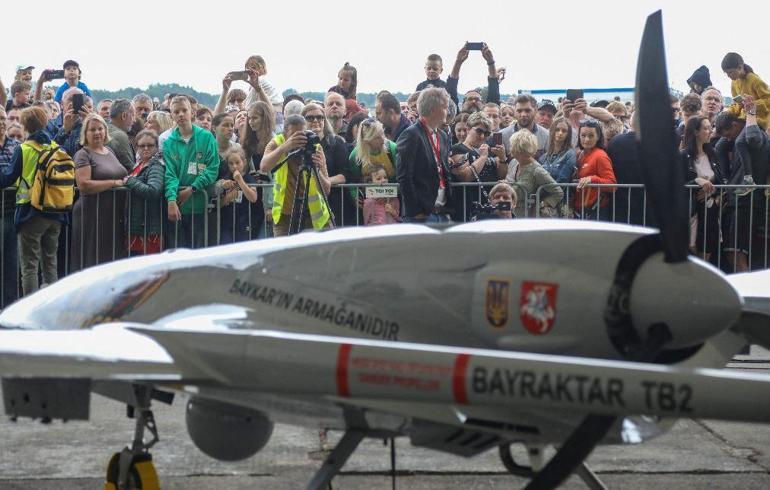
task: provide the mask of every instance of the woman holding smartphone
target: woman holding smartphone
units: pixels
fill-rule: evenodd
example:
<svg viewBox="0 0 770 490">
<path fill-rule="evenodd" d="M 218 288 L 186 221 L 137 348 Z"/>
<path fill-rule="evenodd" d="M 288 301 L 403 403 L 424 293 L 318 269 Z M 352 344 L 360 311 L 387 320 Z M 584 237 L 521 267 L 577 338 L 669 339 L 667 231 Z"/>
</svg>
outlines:
<svg viewBox="0 0 770 490">
<path fill-rule="evenodd" d="M 491 147 L 485 142 L 490 137 L 492 122 L 484 112 L 477 112 L 470 115 L 467 120 L 467 130 L 465 140 L 451 147 L 450 154 L 450 167 L 452 175 L 454 181 L 465 182 L 484 182 L 495 183 L 506 176 L 508 169 L 504 147 L 500 144 Z M 455 212 L 453 217 L 454 221 L 467 221 L 473 208 L 473 201 L 485 204 L 481 186 L 473 187 L 465 186 L 454 192 L 454 204 Z"/>
</svg>

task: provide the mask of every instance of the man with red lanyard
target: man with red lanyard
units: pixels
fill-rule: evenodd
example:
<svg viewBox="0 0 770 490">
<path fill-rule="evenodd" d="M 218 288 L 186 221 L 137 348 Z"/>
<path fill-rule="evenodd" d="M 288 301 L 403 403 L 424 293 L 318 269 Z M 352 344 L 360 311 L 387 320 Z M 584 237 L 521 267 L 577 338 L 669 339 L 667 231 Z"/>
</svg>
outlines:
<svg viewBox="0 0 770 490">
<path fill-rule="evenodd" d="M 402 132 L 397 141 L 397 176 L 403 203 L 404 222 L 450 222 L 449 215 L 451 210 L 446 207 L 450 197 L 448 158 L 450 147 L 449 136 L 439 128 L 446 119 L 449 99 L 448 93 L 442 88 L 429 88 L 422 91 L 417 101 L 417 107 L 420 117 L 418 121 Z"/>
</svg>

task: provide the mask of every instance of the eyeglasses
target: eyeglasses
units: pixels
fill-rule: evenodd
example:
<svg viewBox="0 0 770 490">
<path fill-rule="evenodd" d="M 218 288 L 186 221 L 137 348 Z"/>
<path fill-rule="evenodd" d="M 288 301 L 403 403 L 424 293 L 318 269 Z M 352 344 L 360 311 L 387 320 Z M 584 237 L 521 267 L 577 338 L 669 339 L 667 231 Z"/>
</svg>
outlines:
<svg viewBox="0 0 770 490">
<path fill-rule="evenodd" d="M 310 116 L 305 116 L 306 121 L 311 122 L 316 121 L 314 122 L 319 122 L 324 120 L 326 116 L 320 115 L 308 115 Z"/>
<path fill-rule="evenodd" d="M 473 129 L 476 133 L 485 137 L 488 137 L 491 133 L 490 131 L 483 129 L 479 127 L 474 127 Z"/>
</svg>

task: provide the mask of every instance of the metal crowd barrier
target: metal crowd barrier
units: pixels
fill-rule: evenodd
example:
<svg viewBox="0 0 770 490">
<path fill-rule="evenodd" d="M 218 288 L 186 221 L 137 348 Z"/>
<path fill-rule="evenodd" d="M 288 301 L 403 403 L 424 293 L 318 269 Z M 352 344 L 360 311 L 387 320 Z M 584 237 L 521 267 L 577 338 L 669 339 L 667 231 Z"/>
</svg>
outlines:
<svg viewBox="0 0 770 490">
<path fill-rule="evenodd" d="M 692 253 L 728 273 L 743 272 L 767 268 L 770 261 L 770 185 L 714 185 L 715 195 L 710 199 L 698 200 L 699 185 L 686 185 L 682 198 L 687 199 L 690 222 L 690 240 Z M 598 193 L 598 202 L 603 194 L 609 194 L 609 200 L 606 204 L 606 220 L 598 213 L 587 213 L 585 209 L 563 218 L 588 219 L 655 227 L 655 218 L 648 213 L 647 197 L 642 184 L 589 184 L 585 188 L 596 188 Z M 577 183 L 541 185 L 529 199 L 534 201 L 539 216 L 542 193 L 550 187 L 557 185 L 564 190 L 564 202 L 572 202 Z"/>
<path fill-rule="evenodd" d="M 61 230 L 58 254 L 58 273 L 61 277 L 87 266 L 154 251 L 148 244 L 149 235 L 146 225 L 140 237 L 141 249 L 129 251 L 128 226 L 136 217 L 135 212 L 142 212 L 140 223 L 147 225 L 153 215 L 159 222 L 159 250 L 182 246 L 198 248 L 272 236 L 269 212 L 264 212 L 262 200 L 247 206 L 223 206 L 222 195 L 211 197 L 203 190 L 207 210 L 190 220 L 188 215 L 182 222 L 169 222 L 167 215 L 167 203 L 163 197 L 136 206 L 137 197 L 125 187 L 85 197 L 91 202 L 86 210 L 85 201 L 70 214 L 70 223 Z M 767 268 L 770 258 L 770 185 L 718 185 L 714 200 L 698 201 L 699 186 L 687 186 L 683 197 L 689 200 L 692 252 L 726 272 L 737 272 Z M 599 199 L 608 195 L 604 213 L 575 210 L 567 205 L 573 201 L 577 184 L 551 184 L 541 187 L 529 196 L 521 185 L 512 183 L 525 211 L 518 219 L 541 218 L 543 198 L 551 187 L 558 185 L 565 193 L 556 214 L 562 218 L 601 220 L 622 223 L 655 226 L 654 218 L 647 210 L 647 199 L 642 184 L 590 184 L 585 187 L 597 189 Z M 20 296 L 19 263 L 13 208 L 6 204 L 13 201 L 15 188 L 2 189 L 3 198 L 0 202 L 3 224 L 0 235 L 0 306 L 5 306 Z M 375 183 L 334 185 L 327 200 L 334 211 L 337 226 L 363 226 L 362 202 L 366 187 L 376 187 Z M 454 211 L 459 221 L 470 221 L 473 211 L 468 204 L 474 201 L 485 201 L 481 188 L 487 191 L 498 182 L 449 184 L 463 196 L 454 201 L 463 207 Z M 272 187 L 272 183 L 250 185 L 262 191 L 262 199 Z M 737 196 L 735 191 L 753 191 Z M 90 222 L 93 217 L 100 217 L 93 226 Z"/>
</svg>

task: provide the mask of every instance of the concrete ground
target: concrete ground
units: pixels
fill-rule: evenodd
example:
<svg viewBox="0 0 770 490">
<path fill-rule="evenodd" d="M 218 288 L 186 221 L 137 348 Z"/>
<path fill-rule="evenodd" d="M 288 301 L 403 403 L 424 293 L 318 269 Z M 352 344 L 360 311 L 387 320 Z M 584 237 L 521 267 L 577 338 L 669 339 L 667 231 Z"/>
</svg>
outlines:
<svg viewBox="0 0 770 490">
<path fill-rule="evenodd" d="M 590 466 L 611 489 L 770 489 L 770 426 L 697 420 L 680 420 L 670 432 L 659 438 L 639 446 L 611 446 L 598 448 L 589 459 Z M 26 419 L 15 423 L 3 417 L 0 424 L 0 489 L 103 489 L 103 472 L 110 455 L 126 444 L 132 433 L 132 421 L 125 418 L 125 406 L 94 395 L 90 422 L 54 423 L 46 426 Z M 184 422 L 184 400 L 178 398 L 172 406 L 157 404 L 154 409 L 161 439 L 153 453 L 163 489 L 290 489 L 303 488 L 321 462 L 319 432 L 277 424 L 272 439 L 263 451 L 243 463 L 222 463 L 207 457 L 195 448 L 186 433 Z M 527 481 L 506 474 L 495 450 L 469 460 L 413 447 L 404 439 L 397 441 L 397 489 L 505 489 L 522 487 Z M 370 440 L 364 442 L 332 484 L 335 489 L 391 489 L 389 450 L 381 441 Z M 581 481 L 573 477 L 563 488 L 587 488 Z M 335 441 L 341 434 L 332 434 L 330 440 Z"/>
</svg>

